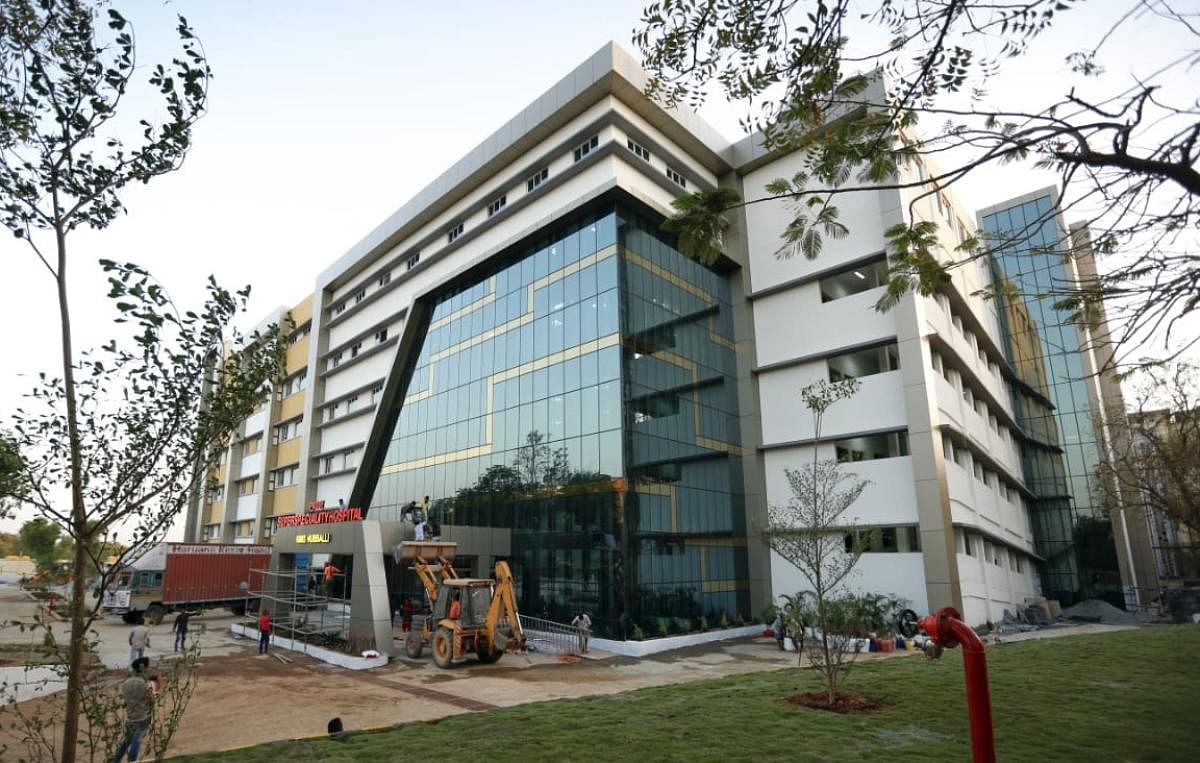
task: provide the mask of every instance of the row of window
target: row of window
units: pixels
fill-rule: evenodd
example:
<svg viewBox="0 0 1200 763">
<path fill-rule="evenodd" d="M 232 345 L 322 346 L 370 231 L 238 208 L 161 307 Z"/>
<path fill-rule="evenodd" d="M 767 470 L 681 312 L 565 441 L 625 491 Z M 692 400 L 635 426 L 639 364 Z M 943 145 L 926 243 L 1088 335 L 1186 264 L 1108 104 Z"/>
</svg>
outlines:
<svg viewBox="0 0 1200 763">
<path fill-rule="evenodd" d="M 243 458 L 244 457 L 257 453 L 260 449 L 262 444 L 262 435 L 254 435 L 243 440 L 241 446 Z"/>
<path fill-rule="evenodd" d="M 375 406 L 383 390 L 383 382 L 373 385 L 365 394 L 356 393 L 343 399 L 324 406 L 323 411 L 323 421 L 328 422 L 366 406 Z"/>
<path fill-rule="evenodd" d="M 959 553 L 979 558 L 998 567 L 1006 567 L 1018 573 L 1024 573 L 1024 555 L 1020 553 L 1009 549 L 1000 544 L 993 543 L 982 536 L 961 529 L 955 534 Z"/>
<path fill-rule="evenodd" d="M 294 419 L 284 422 L 273 427 L 272 438 L 272 444 L 278 444 L 295 438 L 300 436 L 302 429 L 303 415 Z"/>
<path fill-rule="evenodd" d="M 329 368 L 336 368 L 340 366 L 344 359 L 352 359 L 358 357 L 364 350 L 366 339 L 360 339 L 352 344 L 345 350 L 340 350 L 330 357 Z M 378 346 L 388 341 L 389 335 L 389 329 L 385 327 L 374 332 L 373 339 L 373 346 Z"/>
<path fill-rule="evenodd" d="M 296 345 L 305 338 L 309 336 L 311 329 L 311 321 L 308 321 L 291 333 L 287 339 L 287 345 L 290 347 Z"/>
<path fill-rule="evenodd" d="M 969 237 L 969 230 L 967 226 L 954 212 L 948 199 L 939 191 L 935 190 L 933 194 L 938 211 L 943 217 L 949 228 L 958 235 L 960 243 Z M 918 176 L 923 183 L 926 179 L 926 173 L 922 164 L 918 161 L 917 166 Z"/>
<path fill-rule="evenodd" d="M 980 361 L 982 367 L 986 368 L 1000 384 L 1004 391 L 1005 396 L 1008 397 L 1012 394 L 1007 381 L 1003 376 L 999 364 L 989 358 L 986 349 L 973 332 L 965 327 L 961 318 L 953 309 L 950 304 L 949 299 L 945 294 L 940 293 L 935 296 L 936 302 L 950 319 L 952 326 L 966 341 Z"/>
<path fill-rule="evenodd" d="M 833 442 L 837 461 L 843 463 L 892 458 L 910 455 L 907 429 L 892 432 L 880 433 L 840 439 Z"/>
<path fill-rule="evenodd" d="M 342 470 L 357 467 L 357 452 L 354 450 L 347 450 L 340 453 L 323 456 L 319 462 L 319 475 L 325 475 Z"/>
<path fill-rule="evenodd" d="M 943 432 L 942 440 L 944 457 L 947 463 L 955 463 L 971 474 L 980 482 L 990 489 L 995 490 L 1000 498 L 1015 506 L 1021 506 L 1021 494 L 1015 483 L 1011 483 L 1002 475 L 985 466 L 983 460 L 978 457 L 973 447 L 949 433 Z"/>
<path fill-rule="evenodd" d="M 847 269 L 823 276 L 819 282 L 822 302 L 826 303 L 871 289 L 886 285 L 888 281 L 888 265 L 885 257 L 881 255 L 877 259 L 855 265 Z"/>
<path fill-rule="evenodd" d="M 826 359 L 830 381 L 837 381 L 868 376 L 898 370 L 900 365 L 897 343 L 892 342 L 885 345 L 847 352 L 832 356 Z"/>
<path fill-rule="evenodd" d="M 573 154 L 574 162 L 579 162 L 598 147 L 598 135 L 594 135 L 586 141 L 575 148 Z"/>
<path fill-rule="evenodd" d="M 844 533 L 844 543 L 846 552 L 850 553 L 856 544 L 866 553 L 908 553 L 921 551 L 919 527 L 915 525 L 904 525 L 863 529 Z"/>
<path fill-rule="evenodd" d="M 953 388 L 960 391 L 964 402 L 994 432 L 1006 443 L 1010 443 L 1011 434 L 1009 428 L 1000 421 L 987 402 L 984 394 L 970 384 L 961 373 L 954 369 L 946 366 L 940 353 L 934 352 L 931 355 L 931 364 Z"/>
<path fill-rule="evenodd" d="M 268 476 L 268 482 L 267 489 L 272 490 L 298 484 L 299 464 L 294 464 L 271 471 Z"/>
<path fill-rule="evenodd" d="M 307 381 L 308 375 L 307 368 L 303 368 L 294 374 L 284 379 L 280 389 L 279 399 L 281 400 L 303 390 L 307 385 Z"/>
<path fill-rule="evenodd" d="M 594 135 L 573 150 L 574 161 L 578 162 L 598 148 L 599 136 Z M 549 177 L 549 167 L 543 167 L 526 179 L 526 192 L 532 192 L 546 182 Z M 491 217 L 507 206 L 507 194 L 503 194 L 487 204 L 486 211 L 487 217 Z M 446 230 L 447 244 L 453 243 L 465 233 L 465 221 L 459 221 Z M 686 180 L 676 171 L 668 166 L 667 175 L 678 184 L 686 188 Z M 406 270 L 410 270 L 418 264 L 420 257 L 419 252 L 410 256 L 406 263 Z M 342 314 L 348 306 L 347 300 L 341 300 L 333 309 L 334 316 Z M 365 287 L 356 291 L 352 298 L 355 305 L 366 297 Z M 649 152 L 639 145 L 636 150 L 632 148 L 635 144 L 630 140 L 631 149 L 649 161 Z M 390 282 L 391 273 L 387 272 L 379 276 L 378 284 L 381 288 Z"/>
</svg>

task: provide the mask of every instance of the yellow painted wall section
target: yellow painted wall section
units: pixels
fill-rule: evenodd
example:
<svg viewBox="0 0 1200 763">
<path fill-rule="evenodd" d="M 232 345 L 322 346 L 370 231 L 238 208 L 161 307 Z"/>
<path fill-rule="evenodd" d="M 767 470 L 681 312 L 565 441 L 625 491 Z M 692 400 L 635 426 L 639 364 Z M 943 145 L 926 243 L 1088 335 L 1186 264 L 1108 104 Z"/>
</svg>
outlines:
<svg viewBox="0 0 1200 763">
<path fill-rule="evenodd" d="M 275 467 L 286 466 L 299 462 L 303 438 L 295 437 L 278 445 L 276 450 Z"/>
<path fill-rule="evenodd" d="M 211 524 L 221 522 L 224 512 L 224 501 L 213 503 L 206 508 L 204 513 L 205 519 L 205 524 Z"/>
<path fill-rule="evenodd" d="M 313 295 L 310 295 L 290 309 L 291 316 L 295 326 L 299 326 L 310 320 L 312 317 Z"/>
<path fill-rule="evenodd" d="M 287 348 L 285 364 L 285 375 L 290 375 L 305 367 L 307 363 L 310 336 L 306 336 L 299 341 Z"/>
<path fill-rule="evenodd" d="M 273 508 L 272 515 L 282 515 L 299 513 L 301 509 L 298 504 L 301 498 L 298 485 L 288 486 L 274 490 Z"/>
<path fill-rule="evenodd" d="M 304 410 L 305 402 L 305 395 L 302 390 L 301 392 L 297 392 L 283 400 L 280 407 L 280 411 L 276 421 L 286 421 L 302 414 Z"/>
</svg>

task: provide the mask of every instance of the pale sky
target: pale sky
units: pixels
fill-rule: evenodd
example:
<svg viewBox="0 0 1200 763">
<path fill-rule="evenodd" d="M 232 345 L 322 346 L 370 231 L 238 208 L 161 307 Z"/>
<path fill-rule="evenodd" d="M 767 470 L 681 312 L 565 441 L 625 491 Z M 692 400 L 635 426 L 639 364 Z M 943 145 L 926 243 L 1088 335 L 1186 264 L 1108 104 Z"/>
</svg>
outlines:
<svg viewBox="0 0 1200 763">
<path fill-rule="evenodd" d="M 227 287 L 253 286 L 248 326 L 278 305 L 291 305 L 311 292 L 318 274 L 415 193 L 610 39 L 636 53 L 630 39 L 644 0 L 487 2 L 353 2 L 178 0 L 171 2 L 113 2 L 135 24 L 139 64 L 146 68 L 176 52 L 172 15 L 183 12 L 202 40 L 213 71 L 209 113 L 194 129 L 194 148 L 180 171 L 123 193 L 129 214 L 98 235 L 83 230 L 70 238 L 77 349 L 102 343 L 113 333 L 98 258 L 132 260 L 150 269 L 183 305 L 195 304 L 210 273 Z M 29 376 L 58 369 L 58 328 L 53 281 L 23 244 L 6 236 L 0 240 L 6 298 L 0 301 L 0 340 L 8 366 L 0 376 L 0 425 L 31 385 Z M 1026 107 L 1062 96 L 1069 72 L 1062 58 L 1126 2 L 1097 0 L 1069 14 L 992 88 L 996 99 L 1017 98 Z M 1149 21 L 1136 32 L 1110 41 L 1109 76 L 1125 78 L 1183 50 L 1188 41 L 1151 32 Z M 976 209 L 1054 182 L 1052 176 L 1024 169 L 991 172 L 956 187 L 956 195 Z M 736 139 L 739 109 L 711 101 L 701 112 L 717 128 Z M 149 102 L 143 96 L 123 102 L 124 113 L 140 116 Z"/>
</svg>

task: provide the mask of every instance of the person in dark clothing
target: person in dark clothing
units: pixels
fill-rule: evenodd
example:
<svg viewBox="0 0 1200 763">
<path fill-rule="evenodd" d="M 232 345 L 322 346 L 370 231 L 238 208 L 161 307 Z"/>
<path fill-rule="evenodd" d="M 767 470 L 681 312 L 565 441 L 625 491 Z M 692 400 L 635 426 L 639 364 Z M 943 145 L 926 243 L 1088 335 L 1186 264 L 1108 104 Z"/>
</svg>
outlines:
<svg viewBox="0 0 1200 763">
<path fill-rule="evenodd" d="M 187 611 L 182 611 L 177 614 L 174 622 L 173 631 L 175 636 L 174 649 L 177 652 L 186 649 L 186 640 L 189 624 L 190 615 Z"/>
</svg>

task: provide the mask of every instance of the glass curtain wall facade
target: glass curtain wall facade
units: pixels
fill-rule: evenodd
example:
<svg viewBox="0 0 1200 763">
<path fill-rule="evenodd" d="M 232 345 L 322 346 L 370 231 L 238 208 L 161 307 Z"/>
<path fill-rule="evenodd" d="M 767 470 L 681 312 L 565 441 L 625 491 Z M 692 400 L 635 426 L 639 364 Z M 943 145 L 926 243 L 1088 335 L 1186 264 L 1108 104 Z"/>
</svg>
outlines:
<svg viewBox="0 0 1200 763">
<path fill-rule="evenodd" d="M 1093 404 L 1085 377 L 1082 342 L 1077 327 L 1054 308 L 1055 292 L 1072 283 L 1052 197 L 1047 194 L 982 216 L 982 226 L 992 242 L 997 266 L 1016 288 L 1037 331 L 1037 344 L 1045 370 L 1047 395 L 1054 412 L 1042 406 L 1026 407 L 1027 429 L 1033 433 L 1050 431 L 1048 419 L 1052 414 L 1061 448 L 1067 490 L 1074 510 L 1069 531 L 1078 570 L 1076 590 L 1053 592 L 1066 602 L 1080 596 L 1107 596 L 1119 604 L 1123 602 L 1113 539 L 1097 480 L 1100 450 L 1093 421 Z M 1054 543 L 1062 543 L 1067 531 L 1059 526 L 1044 529 Z M 1057 524 L 1066 513 L 1059 508 L 1048 516 Z M 1021 411 L 1021 401 L 1014 401 Z"/>
<path fill-rule="evenodd" d="M 1023 468 L 1026 485 L 1035 496 L 1029 505 L 1036 552 L 1044 559 L 1039 565 L 1043 594 L 1050 598 L 1072 600 L 1080 587 L 1074 539 L 1074 514 L 1053 407 L 1049 399 L 1049 387 L 1039 329 L 1021 299 L 1000 299 L 998 314 L 1004 338 L 1007 358 L 1016 371 L 1018 383 L 1010 386 L 1014 413 L 1024 435 L 1021 445 Z M 992 260 L 993 282 L 1004 285 L 1000 293 L 1011 293 L 1009 280 Z"/>
<path fill-rule="evenodd" d="M 520 608 L 529 614 L 563 621 L 587 610 L 601 634 L 623 638 L 638 628 L 678 630 L 696 625 L 698 617 L 745 614 L 745 534 L 736 449 L 736 396 L 727 281 L 685 258 L 654 232 L 658 225 L 615 207 L 547 233 L 539 242 L 502 258 L 493 272 L 437 300 L 369 505 L 372 518 L 399 519 L 404 504 L 430 495 L 432 513 L 447 524 L 508 529 Z"/>
</svg>

